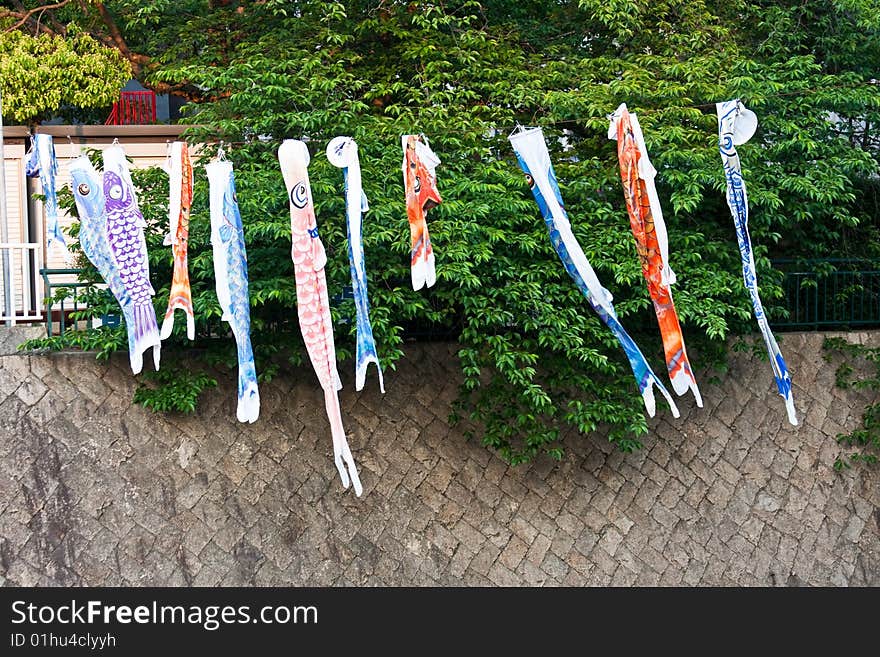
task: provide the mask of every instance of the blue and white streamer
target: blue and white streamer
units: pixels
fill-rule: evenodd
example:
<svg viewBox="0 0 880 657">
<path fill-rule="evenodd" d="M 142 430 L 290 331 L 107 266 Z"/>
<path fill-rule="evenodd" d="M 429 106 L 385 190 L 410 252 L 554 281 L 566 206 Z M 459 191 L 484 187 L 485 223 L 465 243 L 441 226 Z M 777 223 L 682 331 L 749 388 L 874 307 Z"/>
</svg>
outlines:
<svg viewBox="0 0 880 657">
<path fill-rule="evenodd" d="M 357 144 L 351 137 L 339 136 L 330 141 L 326 151 L 328 160 L 335 166 L 343 169 L 347 216 L 348 249 L 353 292 L 356 309 L 357 345 L 356 352 L 356 391 L 362 390 L 365 384 L 366 372 L 370 362 L 374 362 L 377 367 L 381 393 L 385 393 L 382 371 L 375 344 L 369 313 L 369 305 L 364 253 L 362 238 L 362 214 L 368 211 L 368 202 L 363 190 Z"/>
<path fill-rule="evenodd" d="M 45 198 L 44 205 L 46 214 L 47 248 L 56 243 L 65 247 L 65 240 L 58 221 L 58 208 L 56 192 L 56 180 L 58 173 L 58 166 L 52 136 L 40 132 L 32 136 L 32 145 L 27 157 L 25 165 L 27 177 L 40 177 L 43 194 Z"/>
<path fill-rule="evenodd" d="M 716 104 L 719 126 L 719 143 L 727 187 L 727 203 L 733 215 L 742 263 L 744 283 L 750 295 L 755 315 L 767 349 L 779 393 L 784 399 L 789 421 L 793 426 L 798 424 L 792 393 L 792 382 L 784 359 L 768 323 L 759 294 L 756 276 L 756 267 L 748 227 L 748 200 L 739 157 L 735 147 L 747 142 L 754 133 L 757 126 L 757 117 L 737 99 Z"/>
</svg>

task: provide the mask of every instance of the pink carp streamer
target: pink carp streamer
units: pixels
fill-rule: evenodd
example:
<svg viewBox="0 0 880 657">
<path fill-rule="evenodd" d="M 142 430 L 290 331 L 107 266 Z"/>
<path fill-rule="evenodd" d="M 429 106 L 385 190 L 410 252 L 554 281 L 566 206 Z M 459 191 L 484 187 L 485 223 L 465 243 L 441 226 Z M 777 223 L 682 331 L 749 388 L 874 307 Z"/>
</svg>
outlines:
<svg viewBox="0 0 880 657">
<path fill-rule="evenodd" d="M 291 255 L 294 264 L 299 321 L 305 344 L 325 397 L 326 410 L 331 429 L 335 463 L 344 487 L 348 488 L 351 482 L 358 497 L 363 493 L 357 469 L 346 438 L 342 420 L 338 391 L 342 387 L 337 368 L 333 330 L 325 271 L 327 259 L 324 247 L 319 237 L 307 168 L 310 158 L 306 144 L 298 140 L 285 140 L 279 148 L 278 157 L 287 190 L 290 207 L 292 244 Z"/>
</svg>

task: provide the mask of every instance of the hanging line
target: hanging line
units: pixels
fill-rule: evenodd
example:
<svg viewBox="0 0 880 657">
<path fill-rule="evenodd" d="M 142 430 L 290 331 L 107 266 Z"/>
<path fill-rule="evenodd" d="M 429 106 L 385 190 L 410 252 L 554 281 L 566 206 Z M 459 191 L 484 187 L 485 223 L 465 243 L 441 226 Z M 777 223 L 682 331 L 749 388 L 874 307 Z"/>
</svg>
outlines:
<svg viewBox="0 0 880 657">
<path fill-rule="evenodd" d="M 71 147 L 72 152 L 74 148 L 76 149 L 74 157 L 78 157 L 82 155 L 82 142 L 74 142 L 71 136 L 68 134 L 66 137 Z"/>
</svg>

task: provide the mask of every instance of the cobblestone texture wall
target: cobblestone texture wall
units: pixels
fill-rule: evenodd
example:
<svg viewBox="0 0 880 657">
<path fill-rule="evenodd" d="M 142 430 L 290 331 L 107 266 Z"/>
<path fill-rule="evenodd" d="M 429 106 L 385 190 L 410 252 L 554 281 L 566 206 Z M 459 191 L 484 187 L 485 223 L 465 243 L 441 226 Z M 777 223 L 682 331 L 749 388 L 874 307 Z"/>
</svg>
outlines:
<svg viewBox="0 0 880 657">
<path fill-rule="evenodd" d="M 321 396 L 312 372 L 302 369 L 262 387 L 263 412 L 257 425 L 243 426 L 234 421 L 233 376 L 226 376 L 192 417 L 156 415 L 130 403 L 134 381 L 122 357 L 105 364 L 81 354 L 0 357 L 0 583 L 20 585 L 236 585 L 313 584 L 574 585 L 593 584 L 880 585 L 880 480 L 876 471 L 861 467 L 838 475 L 831 467 L 839 451 L 833 436 L 855 426 L 867 398 L 834 388 L 833 368 L 822 367 L 821 335 L 787 335 L 782 346 L 793 373 L 802 426 L 789 428 L 766 363 L 740 352 L 720 387 L 703 382 L 704 410 L 683 397 L 680 421 L 661 411 L 642 452 L 619 454 L 600 435 L 566 438 L 567 456 L 561 463 L 543 459 L 527 467 L 512 468 L 446 423 L 458 379 L 454 345 L 412 346 L 397 371 L 387 373 L 388 393 L 382 398 L 372 380 L 363 394 L 354 393 L 350 376 L 341 394 L 346 425 L 366 490 L 361 500 L 341 490 L 331 456 L 331 443 Z M 880 333 L 850 336 L 878 345 Z"/>
</svg>

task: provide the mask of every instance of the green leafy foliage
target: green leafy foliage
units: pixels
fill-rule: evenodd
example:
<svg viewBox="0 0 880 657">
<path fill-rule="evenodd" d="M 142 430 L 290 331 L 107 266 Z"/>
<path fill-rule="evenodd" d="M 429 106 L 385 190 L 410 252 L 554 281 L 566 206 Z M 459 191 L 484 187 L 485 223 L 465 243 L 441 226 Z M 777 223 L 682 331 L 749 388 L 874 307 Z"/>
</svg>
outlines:
<svg viewBox="0 0 880 657">
<path fill-rule="evenodd" d="M 107 360 L 114 352 L 127 349 L 127 339 L 124 326 L 114 327 L 101 326 L 83 331 L 67 331 L 62 335 L 43 338 L 30 339 L 20 344 L 18 348 L 23 351 L 56 351 L 71 349 L 94 352 L 98 360 Z"/>
<path fill-rule="evenodd" d="M 31 36 L 18 31 L 2 31 L 3 21 L 0 19 L 0 92 L 2 92 L 4 117 L 7 122 L 30 123 L 39 122 L 50 118 L 60 109 L 70 106 L 81 108 L 107 108 L 118 98 L 120 91 L 131 76 L 131 65 L 115 49 L 106 47 L 88 35 L 72 30 L 67 38 L 43 34 Z"/>
<path fill-rule="evenodd" d="M 357 139 L 370 211 L 365 217 L 364 235 L 373 327 L 382 363 L 391 370 L 409 336 L 457 336 L 464 384 L 452 418 L 471 417 L 479 439 L 514 464 L 542 454 L 561 458 L 560 437 L 565 430 L 588 434 L 600 428 L 623 450 L 638 449 L 647 430 L 642 404 L 621 348 L 563 271 L 505 137 L 517 123 L 543 125 L 575 234 L 604 284 L 612 291 L 619 315 L 658 371 L 664 370 L 660 337 L 631 236 L 607 117 L 622 101 L 639 114 L 654 164 L 670 235 L 671 265 L 678 275 L 675 297 L 691 356 L 698 369 L 723 363 L 725 338 L 754 329 L 717 150 L 716 101 L 739 97 L 761 117 L 757 135 L 740 149 L 751 203 L 751 227 L 762 297 L 771 317 L 783 315 L 781 274 L 771 268 L 772 256 L 877 255 L 877 133 L 880 92 L 871 82 L 877 51 L 861 57 L 856 43 L 877 44 L 879 25 L 865 3 L 661 0 L 511 2 L 464 0 L 412 2 L 294 2 L 170 3 L 110 2 L 130 46 L 152 57 L 147 84 L 197 87 L 212 101 L 189 106 L 190 142 L 230 141 L 246 237 L 257 370 L 268 374 L 307 361 L 297 325 L 287 200 L 275 153 L 282 138 L 306 138 L 312 153 L 310 176 L 322 238 L 328 250 L 327 278 L 332 297 L 350 285 L 341 174 L 322 154 L 330 139 L 343 133 Z M 439 156 L 438 185 L 445 203 L 429 212 L 428 223 L 438 263 L 438 283 L 428 291 L 413 292 L 409 283 L 409 238 L 401 177 L 400 134 L 425 132 Z M 203 357 L 234 359 L 234 346 L 219 318 L 213 283 L 204 174 L 198 169 L 190 239 L 190 268 Z M 170 283 L 170 250 L 162 247 L 164 180 L 157 172 L 140 176 L 157 307 L 163 310 Z M 338 356 L 352 357 L 355 331 L 353 303 L 344 299 L 333 306 Z M 781 31 L 762 16 L 771 11 L 788 29 Z"/>
<path fill-rule="evenodd" d="M 844 357 L 836 369 L 836 384 L 838 388 L 872 391 L 876 394 L 880 389 L 880 348 L 872 348 L 848 341 L 844 338 L 825 338 L 823 348 L 826 352 L 824 359 L 829 363 L 833 361 L 835 355 Z M 863 412 L 861 426 L 850 433 L 840 434 L 836 438 L 839 443 L 849 448 L 856 447 L 856 451 L 838 457 L 834 465 L 835 469 L 841 470 L 859 463 L 870 465 L 876 464 L 880 455 L 880 402 L 875 401 L 867 404 Z"/>
<path fill-rule="evenodd" d="M 134 395 L 134 401 L 157 412 L 170 412 L 191 413 L 195 411 L 199 395 L 207 388 L 216 387 L 217 383 L 216 379 L 204 373 L 196 373 L 178 365 L 165 364 L 159 371 L 146 371 Z"/>
</svg>

